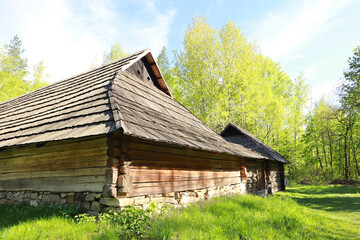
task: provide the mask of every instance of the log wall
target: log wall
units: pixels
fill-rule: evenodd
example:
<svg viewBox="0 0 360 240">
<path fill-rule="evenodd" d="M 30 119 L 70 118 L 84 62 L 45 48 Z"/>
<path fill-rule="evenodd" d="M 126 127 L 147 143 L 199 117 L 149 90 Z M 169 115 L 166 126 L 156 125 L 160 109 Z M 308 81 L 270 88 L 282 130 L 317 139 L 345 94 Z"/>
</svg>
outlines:
<svg viewBox="0 0 360 240">
<path fill-rule="evenodd" d="M 246 189 L 247 193 L 256 194 L 258 193 L 258 177 L 259 165 L 257 160 L 255 160 L 247 159 L 246 162 L 246 185 Z"/>
<path fill-rule="evenodd" d="M 280 191 L 285 190 L 284 185 L 284 178 L 283 174 L 284 174 L 283 164 L 271 161 L 270 164 L 270 176 L 269 176 L 271 183 L 271 193 L 274 193 Z"/>
<path fill-rule="evenodd" d="M 36 191 L 67 192 L 102 192 L 105 184 L 105 170 L 108 159 L 107 153 L 108 149 L 107 144 L 107 139 L 104 135 L 103 137 L 96 137 L 53 142 L 49 142 L 45 144 L 32 144 L 19 147 L 11 147 L 0 150 L 0 191 L 21 191 L 25 190 Z"/>
<path fill-rule="evenodd" d="M 123 162 L 120 163 L 118 182 L 118 196 L 124 196 L 128 197 L 150 195 L 154 194 L 176 192 L 220 186 L 227 186 L 241 183 L 241 169 L 243 162 L 239 157 L 222 154 L 217 154 L 209 152 L 179 147 L 163 143 L 156 143 L 134 138 L 127 138 L 123 142 L 125 146 L 123 146 L 122 156 Z"/>
<path fill-rule="evenodd" d="M 285 190 L 284 183 L 284 164 L 276 162 L 267 160 L 256 160 L 246 159 L 246 174 L 247 178 L 246 185 L 246 189 L 247 193 L 256 194 L 268 194 L 266 193 L 272 194 L 276 192 Z M 265 178 L 266 182 L 265 189 L 260 189 L 259 178 L 259 172 L 261 169 L 261 163 L 264 162 L 265 170 Z"/>
</svg>

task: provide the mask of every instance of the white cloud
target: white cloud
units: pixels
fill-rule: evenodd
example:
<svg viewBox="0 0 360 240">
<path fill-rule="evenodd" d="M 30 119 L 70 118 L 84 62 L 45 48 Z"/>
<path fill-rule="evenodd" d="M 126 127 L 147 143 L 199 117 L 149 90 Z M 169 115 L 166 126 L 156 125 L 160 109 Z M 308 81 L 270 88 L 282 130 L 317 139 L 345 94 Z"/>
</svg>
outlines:
<svg viewBox="0 0 360 240">
<path fill-rule="evenodd" d="M 317 71 L 318 71 L 319 67 L 320 67 L 324 64 L 321 62 L 315 62 L 304 69 L 303 73 L 306 79 L 312 79 L 314 78 Z"/>
<path fill-rule="evenodd" d="M 292 59 L 301 56 L 305 56 L 301 53 L 311 41 L 325 32 L 330 30 L 335 26 L 339 24 L 340 18 L 332 18 L 352 1 L 350 0 L 339 1 L 331 0 L 319 0 L 317 1 L 302 1 L 290 2 L 284 7 L 270 13 L 258 23 L 252 35 L 254 35 L 260 44 L 266 55 L 268 55 L 278 60 L 281 59 Z"/>
<path fill-rule="evenodd" d="M 146 48 L 152 48 L 154 55 L 158 54 L 163 46 L 167 44 L 167 38 L 172 20 L 175 14 L 173 10 L 162 12 L 155 6 L 154 2 L 142 2 L 137 3 L 138 12 L 134 11 L 130 14 L 122 7 L 127 3 L 107 0 L 95 0 L 83 2 L 38 0 L 34 1 L 20 0 L 16 1 L 5 1 L 0 4 L 0 28 L 7 31 L 0 31 L 0 42 L 4 43 L 9 41 L 15 34 L 19 34 L 31 65 L 43 60 L 47 68 L 46 71 L 51 74 L 50 81 L 60 80 L 82 72 L 88 70 L 98 54 L 101 58 L 102 52 L 118 41 L 125 51 L 130 53 Z"/>
<path fill-rule="evenodd" d="M 339 86 L 339 81 L 337 80 L 331 80 L 333 81 L 329 81 L 318 83 L 311 85 L 311 96 L 313 101 L 317 101 L 322 97 L 323 97 L 328 100 L 332 100 L 335 101 L 336 99 L 336 90 Z"/>
</svg>

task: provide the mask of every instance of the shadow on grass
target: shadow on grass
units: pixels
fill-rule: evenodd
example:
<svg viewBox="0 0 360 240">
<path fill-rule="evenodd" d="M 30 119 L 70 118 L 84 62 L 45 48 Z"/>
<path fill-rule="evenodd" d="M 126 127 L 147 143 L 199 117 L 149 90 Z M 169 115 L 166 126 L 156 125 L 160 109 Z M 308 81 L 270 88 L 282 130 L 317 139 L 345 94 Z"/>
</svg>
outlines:
<svg viewBox="0 0 360 240">
<path fill-rule="evenodd" d="M 349 212 L 360 211 L 360 199 L 357 193 L 360 193 L 360 187 L 351 186 L 331 185 L 326 186 L 322 185 L 302 186 L 298 185 L 297 187 L 286 189 L 290 194 L 292 199 L 293 199 L 301 205 L 315 209 L 330 211 L 342 211 Z"/>
<path fill-rule="evenodd" d="M 303 185 L 305 186 L 300 185 L 296 185 L 296 187 L 291 187 L 285 190 L 288 192 L 294 193 L 311 194 L 351 194 L 360 193 L 360 187 L 358 186 L 352 186 L 332 185 Z"/>
<path fill-rule="evenodd" d="M 354 197 L 328 196 L 330 197 L 315 197 L 309 198 L 293 197 L 293 199 L 301 205 L 315 209 L 317 209 L 329 211 L 344 211 L 348 212 L 359 211 L 360 207 L 360 198 Z"/>
<path fill-rule="evenodd" d="M 78 214 L 85 211 L 76 208 L 76 206 L 49 205 L 42 205 L 35 208 L 28 205 L 22 204 L 20 205 L 0 205 L 0 231 L 5 228 L 13 226 L 18 224 L 22 222 L 26 222 L 35 220 L 40 219 L 44 219 L 54 217 L 61 217 L 68 216 L 73 217 Z"/>
</svg>

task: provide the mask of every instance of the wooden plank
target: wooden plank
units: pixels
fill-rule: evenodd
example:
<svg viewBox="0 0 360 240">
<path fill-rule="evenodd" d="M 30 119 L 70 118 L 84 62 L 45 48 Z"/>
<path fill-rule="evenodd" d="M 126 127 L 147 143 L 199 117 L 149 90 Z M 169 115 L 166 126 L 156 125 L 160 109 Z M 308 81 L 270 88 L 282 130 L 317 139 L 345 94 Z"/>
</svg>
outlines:
<svg viewBox="0 0 360 240">
<path fill-rule="evenodd" d="M 171 153 L 150 152 L 146 151 L 135 150 L 131 149 L 129 154 L 131 159 L 135 162 L 135 161 L 140 160 L 154 161 L 173 162 L 171 161 L 178 162 L 195 162 L 200 164 L 205 162 L 211 164 L 211 165 L 239 167 L 237 168 L 240 169 L 241 164 L 239 160 L 216 159 L 211 159 L 189 156 L 179 155 Z"/>
<path fill-rule="evenodd" d="M 208 187 L 218 186 L 222 186 L 240 183 L 240 179 L 237 177 L 233 178 L 229 178 L 223 179 L 222 178 L 216 179 L 212 179 L 188 181 L 177 181 L 171 182 L 153 183 L 133 184 L 133 191 L 126 196 L 138 196 L 152 194 L 171 192 L 190 190 L 200 189 Z"/>
<path fill-rule="evenodd" d="M 4 173 L 0 174 L 0 180 L 25 179 L 32 179 L 50 177 L 48 178 L 54 177 L 58 177 L 79 176 L 86 176 L 101 175 L 105 175 L 105 167 L 101 167 L 99 168 L 94 168 L 64 169 L 60 170 L 42 171 L 32 171 L 22 172 Z"/>
<path fill-rule="evenodd" d="M 133 182 L 136 183 L 148 182 L 163 181 L 178 181 L 199 180 L 217 178 L 236 177 L 240 178 L 240 172 L 226 171 L 221 172 L 221 171 L 216 172 L 214 171 L 201 171 L 167 170 L 162 170 L 140 169 L 142 170 L 136 169 L 131 169 L 130 175 L 133 177 Z"/>
<path fill-rule="evenodd" d="M 0 177 L 2 173 L 22 172 L 31 171 L 39 171 L 43 170 L 47 171 L 56 170 L 73 169 L 93 167 L 105 167 L 106 165 L 107 155 L 96 155 L 98 156 L 73 157 L 75 158 L 59 159 L 53 162 L 50 158 L 48 161 L 39 162 L 29 161 L 25 161 L 21 164 L 14 164 L 10 163 L 6 164 L 0 164 Z"/>
<path fill-rule="evenodd" d="M 65 100 L 72 100 L 71 102 L 76 101 L 76 97 L 87 95 L 90 87 L 94 90 L 99 89 L 103 90 L 102 92 L 108 91 L 105 87 L 110 84 L 110 78 L 113 77 L 113 73 L 109 74 L 110 75 L 95 76 L 91 82 L 89 78 L 86 82 L 82 81 L 82 83 L 87 83 L 75 86 L 71 89 L 63 89 L 57 92 L 54 87 L 57 85 L 48 86 L 49 87 L 38 90 L 36 95 L 32 94 L 25 95 L 20 97 L 23 101 L 21 102 L 23 104 L 15 104 L 17 99 L 15 99 L 12 101 L 12 108 L 1 110 L 3 113 L 4 119 L 9 116 L 20 115 L 17 113 L 21 113 L 21 115 L 27 114 L 32 111 L 43 108 L 44 110 L 48 106 L 54 105 L 54 103 L 61 104 L 62 102 L 66 103 Z M 45 92 L 44 95 L 39 94 L 40 91 L 45 89 L 50 90 Z M 25 101 L 24 100 L 30 96 L 35 96 L 33 99 Z"/>
<path fill-rule="evenodd" d="M 37 154 L 63 152 L 65 148 L 67 150 L 76 150 L 94 148 L 105 147 L 107 142 L 107 138 L 103 136 L 96 136 L 94 137 L 87 137 L 76 139 L 56 141 L 57 142 L 48 142 L 43 145 L 41 143 L 37 148 L 36 144 L 31 144 L 24 146 L 16 146 L 3 149 L 0 153 L 0 159 L 17 157 L 26 156 Z"/>
<path fill-rule="evenodd" d="M 56 108 L 52 105 L 45 108 L 40 108 L 36 110 L 32 111 L 28 114 L 14 115 L 5 119 L 0 125 L 0 132 L 5 132 L 12 127 L 22 127 L 27 124 L 38 125 L 42 122 L 49 120 L 48 122 L 51 122 L 53 118 L 61 116 L 71 113 L 80 115 L 82 110 L 83 111 L 87 109 L 101 106 L 105 106 L 109 104 L 106 93 L 102 88 L 99 93 L 93 92 L 93 96 L 89 93 L 79 96 L 77 102 L 75 97 L 63 102 L 57 104 Z"/>
<path fill-rule="evenodd" d="M 91 176 L 69 177 L 55 177 L 32 179 L 3 180 L 0 180 L 0 190 L 5 191 L 21 191 L 25 190 L 42 191 L 65 192 L 82 192 L 86 191 L 97 192 L 101 192 L 103 187 L 105 183 L 105 175 L 99 176 Z"/>
<path fill-rule="evenodd" d="M 37 163 L 37 164 L 44 163 L 51 161 L 55 161 L 65 159 L 73 159 L 77 157 L 88 157 L 102 155 L 107 155 L 107 146 L 99 148 L 93 149 L 72 150 L 68 151 L 64 150 L 61 153 L 57 152 L 53 152 L 34 155 L 19 157 L 15 158 L 1 159 L 0 162 L 5 165 L 8 164 L 12 164 L 13 166 L 25 164 L 26 162 Z"/>
<path fill-rule="evenodd" d="M 134 151 L 142 151 L 160 153 L 174 154 L 184 156 L 188 156 L 200 158 L 225 160 L 234 161 L 239 161 L 239 157 L 237 156 L 230 155 L 226 154 L 216 154 L 212 152 L 203 151 L 201 150 L 191 149 L 184 147 L 176 146 L 164 143 L 158 143 L 149 141 L 141 140 L 136 138 L 132 138 L 130 145 L 131 150 Z"/>
<path fill-rule="evenodd" d="M 136 159 L 131 162 L 132 167 L 133 166 L 138 167 L 147 166 L 151 168 L 175 168 L 181 170 L 224 170 L 226 171 L 239 170 L 239 166 L 234 164 L 234 166 L 226 166 L 218 165 L 217 163 L 213 163 L 204 161 L 204 162 L 176 161 L 167 161 L 169 162 L 161 161 L 156 161 L 136 160 Z"/>
<path fill-rule="evenodd" d="M 47 125 L 55 123 L 67 121 L 70 122 L 71 119 L 76 118 L 80 118 L 84 116 L 92 115 L 96 113 L 105 113 L 109 111 L 110 107 L 107 100 L 103 99 L 100 104 L 99 102 L 96 106 L 95 103 L 91 103 L 90 106 L 78 106 L 73 109 L 68 109 L 64 111 L 59 111 L 54 114 L 50 114 L 42 117 L 38 117 L 38 116 L 26 121 L 23 121 L 19 123 L 4 127 L 4 125 L 0 131 L 0 137 L 2 138 L 8 134 L 12 133 L 15 134 L 19 131 L 22 131 L 25 135 L 27 129 L 33 129 L 38 126 Z"/>
<path fill-rule="evenodd" d="M 67 119 L 62 119 L 55 123 L 51 122 L 41 125 L 32 127 L 15 132 L 7 133 L 0 135 L 1 140 L 9 140 L 15 138 L 32 136 L 33 135 L 43 134 L 45 132 L 54 132 L 65 129 L 72 128 L 76 128 L 85 125 L 97 124 L 97 123 L 110 121 L 112 116 L 110 110 L 108 111 L 95 113 L 89 112 L 89 114 L 76 117 Z M 44 140 L 41 137 L 40 140 Z M 56 140 L 54 139 L 48 139 L 51 140 Z"/>
</svg>

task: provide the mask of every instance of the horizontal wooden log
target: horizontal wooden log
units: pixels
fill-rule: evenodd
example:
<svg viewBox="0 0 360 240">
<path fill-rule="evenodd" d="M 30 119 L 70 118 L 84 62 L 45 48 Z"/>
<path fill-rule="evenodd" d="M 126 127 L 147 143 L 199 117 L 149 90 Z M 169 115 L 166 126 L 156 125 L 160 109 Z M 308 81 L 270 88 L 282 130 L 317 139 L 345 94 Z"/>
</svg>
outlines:
<svg viewBox="0 0 360 240">
<path fill-rule="evenodd" d="M 1 173 L 25 172 L 30 171 L 38 171 L 42 170 L 44 171 L 59 170 L 74 169 L 83 168 L 98 167 L 102 167 L 106 166 L 107 155 L 99 155 L 95 156 L 80 157 L 64 159 L 58 159 L 57 161 L 53 161 L 50 159 L 47 161 L 38 162 L 40 161 L 28 161 L 30 162 L 25 161 L 20 164 L 9 164 L 0 165 L 0 180 L 1 178 Z M 0 162 L 1 164 L 1 159 Z"/>
<path fill-rule="evenodd" d="M 150 168 L 166 168 L 166 167 L 171 169 L 175 168 L 181 170 L 222 170 L 229 171 L 234 170 L 238 170 L 241 168 L 238 166 L 223 166 L 219 165 L 209 162 L 204 162 L 200 163 L 192 161 L 166 161 L 168 162 L 162 161 L 154 161 L 141 160 L 133 159 L 132 163 L 131 161 L 131 166 L 138 167 L 148 166 Z"/>
<path fill-rule="evenodd" d="M 3 159 L 0 160 L 1 165 L 6 165 L 8 164 L 16 166 L 17 165 L 29 164 L 30 165 L 35 164 L 39 164 L 42 162 L 55 162 L 59 160 L 66 159 L 73 159 L 77 157 L 88 157 L 100 155 L 106 155 L 107 153 L 107 147 L 103 147 L 101 148 L 90 149 L 72 150 L 68 151 L 68 150 L 63 149 L 61 153 L 55 152 L 39 154 L 35 154 L 30 156 L 25 156 L 13 158 Z"/>
<path fill-rule="evenodd" d="M 188 181 L 173 181 L 169 182 L 153 183 L 149 183 L 133 184 L 132 192 L 128 193 L 127 196 L 137 196 L 153 194 L 182 191 L 188 190 L 192 190 L 210 187 L 218 186 L 222 186 L 240 183 L 240 178 L 237 177 L 233 178 L 224 178 L 212 179 Z"/>
<path fill-rule="evenodd" d="M 79 176 L 87 176 L 100 175 L 104 175 L 105 173 L 105 167 L 101 167 L 99 168 L 90 168 L 68 169 L 57 170 L 47 171 L 34 171 L 22 172 L 8 173 L 4 173 L 0 174 L 0 180 L 22 179 L 32 179 L 48 177 L 58 177 Z"/>
<path fill-rule="evenodd" d="M 218 160 L 203 158 L 199 158 L 192 156 L 187 156 L 170 153 L 163 153 L 147 151 L 132 150 L 131 149 L 129 154 L 131 159 L 134 161 L 138 159 L 141 160 L 145 160 L 152 161 L 150 160 L 159 161 L 178 161 L 182 162 L 189 161 L 199 163 L 204 163 L 202 162 L 211 163 L 216 165 L 227 166 L 235 166 L 239 168 L 240 168 L 241 165 L 240 160 L 230 160 L 223 158 L 225 159 L 216 159 Z"/>
<path fill-rule="evenodd" d="M 6 148 L 0 151 L 0 159 L 5 159 L 42 154 L 51 153 L 60 153 L 65 150 L 69 151 L 82 149 L 86 149 L 106 147 L 107 142 L 107 138 L 102 136 L 103 137 L 96 137 L 86 138 L 74 140 L 65 140 L 61 141 L 49 142 L 44 145 L 40 144 L 37 147 L 36 144 L 32 144 L 19 147 L 18 146 Z"/>
<path fill-rule="evenodd" d="M 66 192 L 82 192 L 87 191 L 98 192 L 102 192 L 105 181 L 105 175 L 99 176 L 91 176 L 69 177 L 49 177 L 33 179 L 27 179 L 5 180 L 0 180 L 0 191 L 21 191 L 25 190 L 40 191 Z"/>
<path fill-rule="evenodd" d="M 246 166 L 247 168 L 251 167 L 254 168 L 258 168 L 257 162 L 255 161 L 247 160 L 246 162 Z"/>
<path fill-rule="evenodd" d="M 237 156 L 235 156 L 224 154 L 222 154 L 193 149 L 177 146 L 172 145 L 164 143 L 156 143 L 144 140 L 141 140 L 136 138 L 132 138 L 129 146 L 131 150 L 137 151 L 153 152 L 170 154 L 202 158 L 210 159 L 229 160 L 238 161 L 241 159 Z"/>
<path fill-rule="evenodd" d="M 236 177 L 240 178 L 240 171 L 199 171 L 177 170 L 178 169 L 170 170 L 151 169 L 145 168 L 136 169 L 131 168 L 130 174 L 133 178 L 134 183 L 152 182 L 161 181 L 180 181 L 195 180 L 206 179 L 217 178 Z"/>
</svg>

